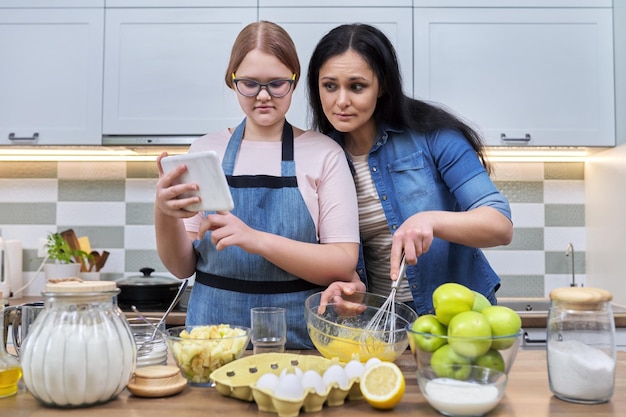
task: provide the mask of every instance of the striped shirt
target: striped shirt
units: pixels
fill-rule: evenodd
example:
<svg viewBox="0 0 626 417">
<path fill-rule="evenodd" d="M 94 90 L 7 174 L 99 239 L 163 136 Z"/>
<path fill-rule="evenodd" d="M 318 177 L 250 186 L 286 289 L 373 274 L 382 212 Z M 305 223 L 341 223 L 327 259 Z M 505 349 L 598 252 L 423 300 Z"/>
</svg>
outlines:
<svg viewBox="0 0 626 417">
<path fill-rule="evenodd" d="M 391 290 L 391 280 L 389 275 L 390 267 L 390 257 L 392 237 L 376 188 L 372 180 L 367 159 L 369 155 L 356 156 L 348 154 L 354 166 L 355 172 L 355 181 L 358 200 L 359 220 L 359 225 L 369 286 L 368 291 L 379 295 L 388 296 Z M 408 286 L 408 282 L 405 277 L 398 287 L 395 300 L 405 302 L 414 300 Z"/>
</svg>

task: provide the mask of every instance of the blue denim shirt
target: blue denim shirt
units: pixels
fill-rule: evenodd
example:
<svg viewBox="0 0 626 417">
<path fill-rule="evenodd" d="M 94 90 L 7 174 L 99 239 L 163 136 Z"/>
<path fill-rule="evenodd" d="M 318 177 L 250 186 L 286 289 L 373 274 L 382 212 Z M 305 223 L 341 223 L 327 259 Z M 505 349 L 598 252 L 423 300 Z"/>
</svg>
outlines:
<svg viewBox="0 0 626 417">
<path fill-rule="evenodd" d="M 468 141 L 457 130 L 441 130 L 426 135 L 382 126 L 368 157 L 370 172 L 392 233 L 410 216 L 419 212 L 432 210 L 455 211 L 466 211 L 483 206 L 493 207 L 511 220 L 511 213 L 508 201 L 495 186 Z M 481 250 L 435 238 L 429 251 L 420 256 L 417 265 L 407 268 L 407 277 L 418 314 L 433 312 L 432 293 L 436 287 L 445 282 L 458 282 L 483 294 L 495 303 L 495 291 L 499 286 L 500 280 L 489 264 Z M 357 271 L 362 280 L 367 284 L 364 258 L 361 251 Z M 334 131 L 333 138 L 343 146 L 343 140 L 340 133 Z"/>
</svg>

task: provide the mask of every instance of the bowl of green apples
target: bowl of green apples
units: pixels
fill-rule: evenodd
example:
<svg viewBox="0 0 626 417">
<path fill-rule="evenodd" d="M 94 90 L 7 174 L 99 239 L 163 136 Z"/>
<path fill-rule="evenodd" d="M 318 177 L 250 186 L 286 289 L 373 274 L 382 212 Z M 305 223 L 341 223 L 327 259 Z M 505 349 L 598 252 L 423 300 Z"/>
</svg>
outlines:
<svg viewBox="0 0 626 417">
<path fill-rule="evenodd" d="M 510 372 L 522 340 L 521 319 L 515 311 L 507 307 L 491 305 L 485 297 L 459 284 L 447 283 L 437 288 L 433 294 L 434 313 L 422 315 L 406 327 L 410 347 L 417 366 L 416 373 L 419 387 L 429 404 L 443 414 L 450 416 L 481 416 L 495 408 L 504 394 Z"/>
</svg>

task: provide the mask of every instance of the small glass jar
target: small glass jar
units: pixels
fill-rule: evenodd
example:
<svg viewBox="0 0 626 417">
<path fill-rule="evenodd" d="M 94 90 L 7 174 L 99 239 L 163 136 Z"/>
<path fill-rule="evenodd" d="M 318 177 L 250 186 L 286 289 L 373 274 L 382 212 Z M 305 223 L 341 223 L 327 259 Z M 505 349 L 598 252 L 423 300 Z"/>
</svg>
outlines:
<svg viewBox="0 0 626 417">
<path fill-rule="evenodd" d="M 159 318 L 148 318 L 146 323 L 145 318 L 129 318 L 128 322 L 137 347 L 137 353 L 136 368 L 157 365 L 166 365 L 168 357 L 168 351 L 167 342 L 164 336 L 166 328 L 165 321 L 161 322 Z M 159 331 L 156 331 L 157 325 Z"/>
<path fill-rule="evenodd" d="M 13 356 L 6 351 L 6 340 L 4 336 L 7 328 L 4 324 L 5 318 L 5 307 L 2 303 L 0 306 L 0 316 L 2 319 L 0 322 L 0 398 L 2 398 L 14 395 L 18 392 L 18 382 L 21 378 L 22 372 L 19 361 Z M 2 296 L 0 291 L 0 293 L 0 299 Z"/>
<path fill-rule="evenodd" d="M 602 289 L 577 287 L 556 288 L 550 292 L 551 304 L 548 317 L 547 338 L 547 359 L 550 388 L 555 396 L 565 401 L 594 404 L 609 401 L 614 392 L 616 359 L 615 334 L 614 318 L 610 302 L 612 298 L 611 293 Z"/>
<path fill-rule="evenodd" d="M 21 357 L 24 383 L 31 394 L 45 405 L 68 408 L 89 406 L 106 402 L 116 397 L 126 386 L 134 371 L 136 356 L 136 349 L 129 325 L 118 306 L 116 297 L 119 291 L 114 281 L 67 281 L 47 284 L 42 293 L 45 299 L 44 308 L 31 327 L 28 336 L 22 344 Z"/>
</svg>

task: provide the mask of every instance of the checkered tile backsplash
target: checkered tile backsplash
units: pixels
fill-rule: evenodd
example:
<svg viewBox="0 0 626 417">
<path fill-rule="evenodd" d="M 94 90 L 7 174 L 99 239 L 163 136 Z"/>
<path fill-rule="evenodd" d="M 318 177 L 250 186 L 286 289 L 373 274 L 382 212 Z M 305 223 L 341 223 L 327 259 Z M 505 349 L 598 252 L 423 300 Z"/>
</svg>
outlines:
<svg viewBox="0 0 626 417">
<path fill-rule="evenodd" d="M 153 226 L 153 202 L 157 172 L 154 162 L 1 162 L 0 167 L 0 226 L 3 238 L 21 240 L 24 247 L 23 261 L 24 283 L 32 279 L 42 260 L 37 257 L 38 241 L 49 232 L 71 228 L 80 236 L 88 236 L 93 250 L 108 250 L 111 254 L 102 272 L 105 279 L 137 274 L 142 267 L 150 267 L 162 275 L 168 274 L 157 256 Z M 566 246 L 571 242 L 575 249 L 575 278 L 578 283 L 585 282 L 585 196 L 583 163 L 499 163 L 495 165 L 494 181 L 511 203 L 515 231 L 512 243 L 505 247 L 486 249 L 485 254 L 503 280 L 498 296 L 544 296 L 554 287 L 567 286 L 572 278 L 571 257 L 566 256 Z M 26 291 L 26 295 L 39 295 L 45 281 L 42 272 Z"/>
</svg>

